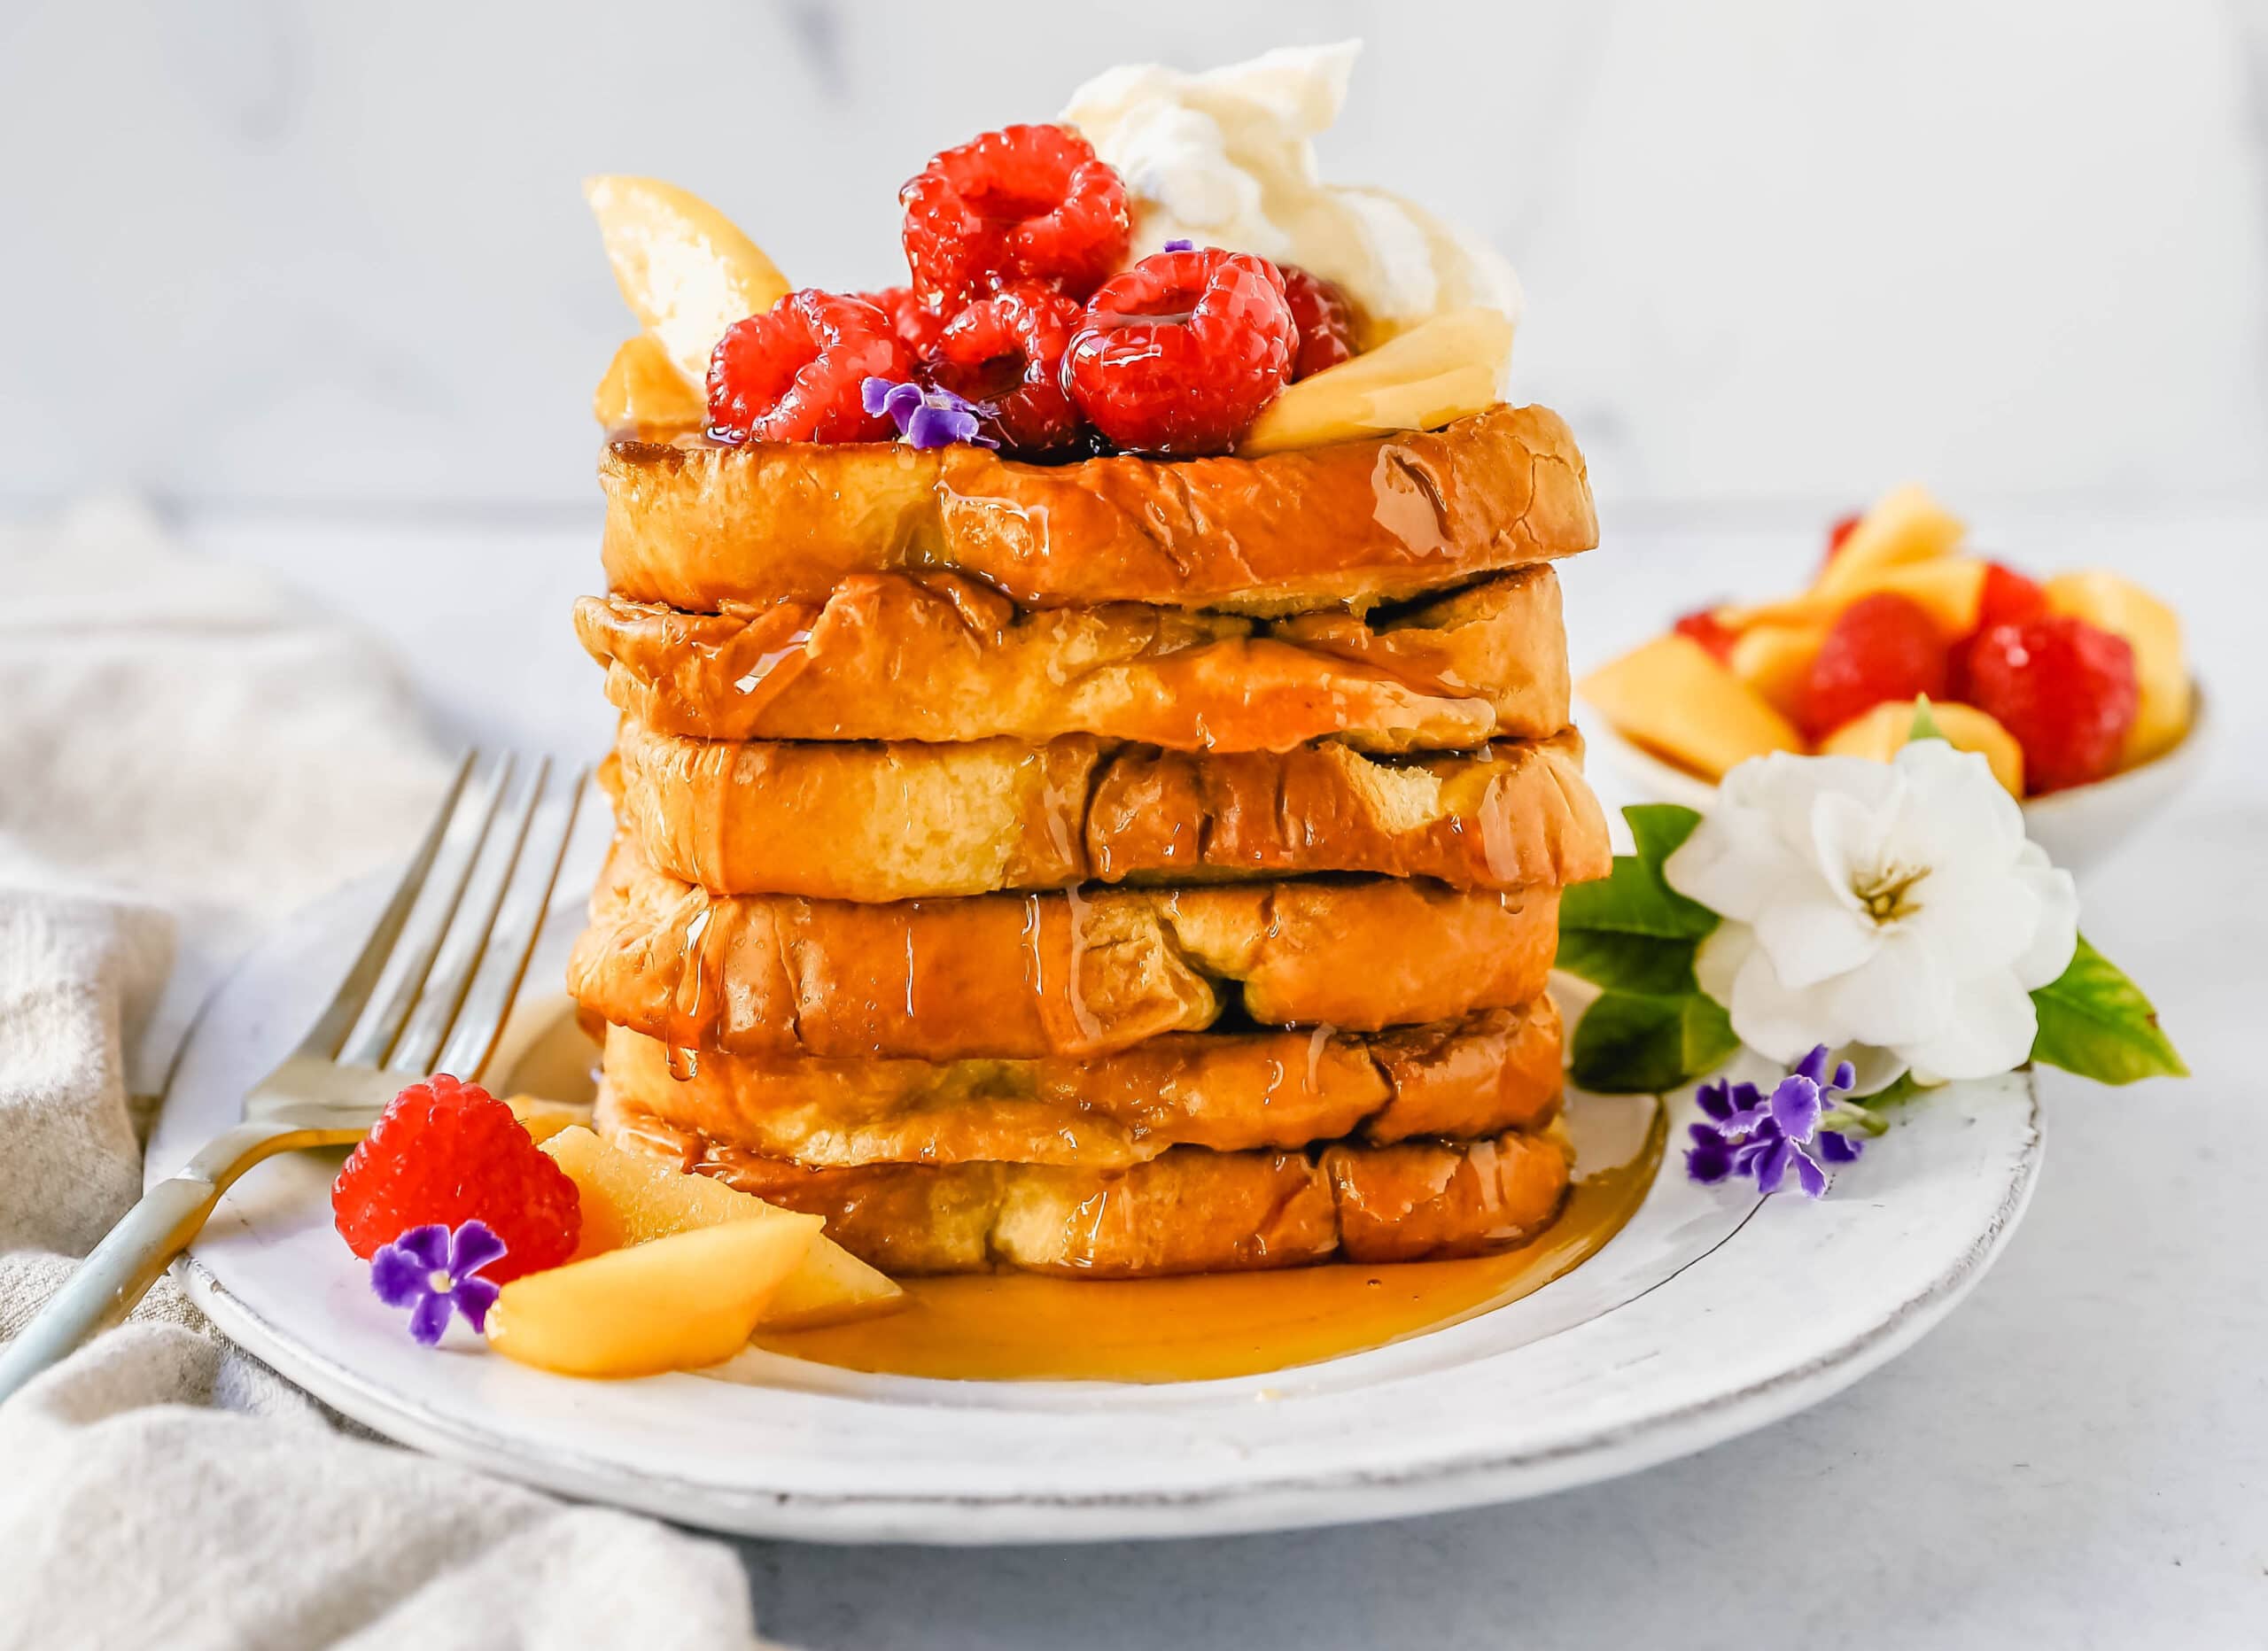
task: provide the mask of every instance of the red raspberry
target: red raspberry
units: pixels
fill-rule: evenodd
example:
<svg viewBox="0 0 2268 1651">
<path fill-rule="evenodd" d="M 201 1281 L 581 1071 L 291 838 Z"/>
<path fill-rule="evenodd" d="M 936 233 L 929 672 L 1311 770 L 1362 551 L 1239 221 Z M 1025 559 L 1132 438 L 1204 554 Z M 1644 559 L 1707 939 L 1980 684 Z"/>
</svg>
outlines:
<svg viewBox="0 0 2268 1651">
<path fill-rule="evenodd" d="M 2023 751 L 2027 788 L 2033 794 L 2089 782 L 2110 773 L 2139 710 L 2139 690 L 2132 647 L 2124 639 L 2073 617 L 2051 616 L 1994 626 L 1979 635 L 1968 651 L 1971 702 L 1994 717 L 2015 737 Z"/>
<path fill-rule="evenodd" d="M 918 359 L 926 357 L 934 347 L 947 317 L 923 302 L 910 286 L 895 286 L 856 295 L 882 311 L 909 353 Z"/>
<path fill-rule="evenodd" d="M 1675 633 L 1691 638 L 1721 663 L 1728 663 L 1738 634 L 1715 618 L 1715 610 L 1713 607 L 1697 609 L 1679 618 L 1673 628 Z"/>
<path fill-rule="evenodd" d="M 1925 695 L 1946 698 L 1949 650 L 1930 613 L 1910 599 L 1892 593 L 1877 593 L 1851 603 L 1830 627 L 1811 667 L 1799 703 L 1804 732 L 1816 740 L 1879 703 Z"/>
<path fill-rule="evenodd" d="M 865 299 L 807 289 L 786 294 L 765 314 L 743 319 L 728 329 L 713 351 L 707 383 L 711 433 L 724 440 L 843 442 L 888 439 L 894 431 L 888 416 L 866 414 L 861 402 L 861 384 L 869 375 L 900 380 L 911 376 L 912 360 L 883 313 Z"/>
<path fill-rule="evenodd" d="M 1076 129 L 1058 125 L 1013 125 L 940 153 L 901 190 L 904 245 L 915 289 L 931 306 L 948 310 L 1007 281 L 1037 280 L 1083 299 L 1123 261 L 1130 242 L 1130 220 L 1123 182 Z"/>
<path fill-rule="evenodd" d="M 2004 624 L 2023 624 L 2043 616 L 2048 611 L 2042 587 L 2024 575 L 1998 562 L 1988 563 L 1981 589 L 1980 604 L 1976 632 L 1979 633 Z"/>
<path fill-rule="evenodd" d="M 536 1144 L 505 1105 L 480 1088 L 443 1074 L 402 1089 L 346 1160 L 332 1186 L 336 1228 L 356 1255 L 365 1260 L 413 1227 L 437 1222 L 454 1228 L 470 1219 L 484 1221 L 507 1244 L 507 1254 L 483 1275 L 497 1283 L 562 1264 L 573 1253 L 579 1234 L 579 1202 L 575 1183 Z"/>
<path fill-rule="evenodd" d="M 1956 701 L 1971 701 L 1972 689 L 1968 666 L 1977 639 L 1985 632 L 2005 624 L 2021 624 L 2044 616 L 2047 610 L 2044 593 L 2034 581 L 2001 563 L 1988 562 L 1981 588 L 1978 616 L 1975 627 L 1952 651 L 1947 690 Z"/>
<path fill-rule="evenodd" d="M 1225 452 L 1289 381 L 1296 330 L 1280 274 L 1271 263 L 1249 254 L 1207 249 L 1154 254 L 1112 278 L 1094 294 L 1066 358 L 1066 381 L 1087 421 L 1121 447 L 1176 455 Z"/>
<path fill-rule="evenodd" d="M 1828 543 L 1822 563 L 1831 563 L 1862 520 L 1862 513 L 1852 513 L 1837 520 L 1830 527 Z"/>
<path fill-rule="evenodd" d="M 931 372 L 937 384 L 992 411 L 979 414 L 980 430 L 1010 449 L 1041 453 L 1068 446 L 1079 435 L 1080 415 L 1063 386 L 1062 357 L 1084 314 L 1078 301 L 1037 283 L 1021 282 L 966 306 L 945 326 L 937 342 Z"/>
<path fill-rule="evenodd" d="M 1298 338 L 1291 376 L 1294 383 L 1352 358 L 1355 353 L 1355 314 L 1352 302 L 1340 287 L 1295 266 L 1280 265 L 1285 291 L 1295 323 Z"/>
</svg>

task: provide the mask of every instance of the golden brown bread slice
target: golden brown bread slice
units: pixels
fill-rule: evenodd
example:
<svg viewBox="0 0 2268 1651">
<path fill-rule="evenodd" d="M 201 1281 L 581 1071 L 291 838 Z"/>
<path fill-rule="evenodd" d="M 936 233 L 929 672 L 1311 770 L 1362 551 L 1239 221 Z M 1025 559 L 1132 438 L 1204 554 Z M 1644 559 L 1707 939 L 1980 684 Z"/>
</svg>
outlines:
<svg viewBox="0 0 2268 1651">
<path fill-rule="evenodd" d="M 967 572 L 1029 606 L 1065 606 L 1129 601 L 1268 613 L 1396 600 L 1490 571 L 1574 554 L 1596 544 L 1596 526 L 1582 460 L 1564 422 L 1543 407 L 1498 407 L 1432 432 L 1413 431 L 1254 459 L 1209 458 L 1169 462 L 1122 455 L 1051 467 L 1015 462 L 965 445 L 924 453 L 899 445 L 610 443 L 600 465 L 607 502 L 603 554 L 610 589 L 631 599 L 704 611 L 732 601 L 821 600 L 852 573 L 944 568 Z"/>
<path fill-rule="evenodd" d="M 1182 1144 L 1225 1151 L 1301 1147 L 1343 1137 L 1384 1145 L 1418 1136 L 1471 1137 L 1536 1127 L 1555 1114 L 1562 1085 L 1560 1019 L 1548 996 L 1524 1009 L 1488 1011 L 1460 1021 L 1366 1035 L 1319 1029 L 1169 1034 L 1107 1055 L 1010 1061 L 757 1059 L 711 1054 L 675 1065 L 663 1043 L 617 1027 L 606 1030 L 602 1075 L 611 1092 L 642 1113 L 718 1143 L 812 1167 L 995 1160 L 1121 1168 Z"/>
<path fill-rule="evenodd" d="M 772 895 L 717 896 L 651 869 L 619 839 L 592 895 L 592 919 L 569 958 L 568 988 L 586 1013 L 687 1050 L 765 1056 L 1032 1058 L 1122 1050 L 1151 1036 L 1210 1027 L 1232 1003 L 1259 1025 L 1324 1025 L 1360 1031 L 1457 1019 L 1479 1010 L 1521 1005 L 1542 995 L 1557 942 L 1557 889 L 1464 892 L 1400 879 L 1267 883 L 1146 891 L 1116 888 L 871 904 Z"/>
<path fill-rule="evenodd" d="M 1281 750 L 1329 735 L 1383 751 L 1468 748 L 1496 737 L 1545 738 L 1568 723 L 1569 687 L 1558 584 L 1548 566 L 1498 575 L 1459 593 L 1360 618 L 1340 610 L 1267 622 L 1126 602 L 1090 608 L 1026 609 L 957 573 L 849 575 L 820 601 L 789 600 L 695 614 L 617 597 L 580 599 L 574 617 L 582 645 L 607 670 L 606 692 L 617 707 L 657 731 L 714 739 L 963 741 L 1000 736 L 1037 742 L 1079 733 L 1176 749 Z"/>
<path fill-rule="evenodd" d="M 773 1203 L 824 1216 L 828 1237 L 874 1266 L 897 1275 L 1020 1269 L 1089 1278 L 1121 1278 L 1288 1267 L 1334 1260 L 1377 1263 L 1472 1255 L 1526 1242 L 1556 1218 L 1570 1182 L 1570 1154 L 1557 1130 L 1449 1142 L 1224 1153 L 1185 1145 L 1121 1170 L 981 1161 L 945 1167 L 900 1165 L 816 1170 L 713 1143 L 655 1119 L 604 1091 L 594 1122 L 606 1140 L 718 1179 Z"/>
<path fill-rule="evenodd" d="M 1332 740 L 1279 753 L 1184 753 L 1134 746 L 1110 752 L 1084 736 L 1033 745 L 1001 739 L 958 744 L 707 741 L 656 732 L 626 719 L 602 775 L 622 826 L 654 867 L 717 893 L 789 894 L 870 902 L 1070 887 L 1081 882 L 1188 883 L 1341 872 L 1433 878 L 1457 888 L 1503 888 L 1593 880 L 1612 870 L 1606 820 L 1581 774 L 1581 740 L 1571 729 L 1537 743 L 1500 742 L 1466 753 L 1379 758 Z"/>
</svg>

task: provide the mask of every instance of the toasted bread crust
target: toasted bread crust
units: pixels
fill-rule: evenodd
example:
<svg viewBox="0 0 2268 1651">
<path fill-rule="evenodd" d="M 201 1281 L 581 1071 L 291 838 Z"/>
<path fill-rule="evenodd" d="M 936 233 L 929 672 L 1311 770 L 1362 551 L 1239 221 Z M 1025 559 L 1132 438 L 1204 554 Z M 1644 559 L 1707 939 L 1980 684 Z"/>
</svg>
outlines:
<svg viewBox="0 0 2268 1651">
<path fill-rule="evenodd" d="M 602 1073 L 611 1092 L 643 1113 L 718 1143 L 816 1168 L 886 1163 L 1034 1162 L 1107 1170 L 1145 1161 L 1178 1144 L 1223 1151 L 1300 1147 L 1342 1137 L 1386 1145 L 1415 1136 L 1479 1136 L 1536 1127 L 1555 1113 L 1562 1084 L 1560 1022 L 1548 996 L 1525 1009 L 1492 1011 L 1458 1022 L 1365 1036 L 1327 1030 L 1170 1034 L 1109 1055 L 1021 1061 L 764 1060 L 703 1055 L 687 1077 L 673 1075 L 664 1045 L 617 1027 L 607 1031 Z"/>
<path fill-rule="evenodd" d="M 1556 1133 L 1511 1134 L 1477 1140 L 1360 1147 L 1335 1144 L 1313 1152 L 1219 1152 L 1185 1145 L 1121 1170 L 978 1161 L 946 1167 L 897 1165 L 817 1170 L 719 1145 L 656 1120 L 610 1093 L 602 1097 L 595 1122 L 605 1139 L 715 1177 L 775 1204 L 823 1215 L 829 1237 L 871 1264 L 897 1275 L 1019 1269 L 1088 1278 L 1123 1278 L 1289 1267 L 1334 1260 L 1375 1263 L 1474 1255 L 1526 1242 L 1555 1219 L 1570 1183 L 1570 1154 Z"/>
<path fill-rule="evenodd" d="M 1557 886 L 1604 877 L 1612 868 L 1605 818 L 1581 774 L 1581 739 L 1571 729 L 1539 743 L 1500 742 L 1472 752 L 1385 760 L 1328 741 L 1280 753 L 1195 754 L 1136 747 L 1110 751 L 1080 736 L 1036 746 L 1003 739 L 958 744 L 706 741 L 656 733 L 626 719 L 602 775 L 622 826 L 655 868 L 719 894 L 790 894 L 868 902 L 1113 883 L 1208 882 L 1343 872 L 1432 878 L 1462 889 Z"/>
<path fill-rule="evenodd" d="M 697 614 L 616 598 L 579 600 L 574 618 L 583 646 L 607 670 L 607 694 L 617 708 L 657 731 L 704 738 L 955 742 L 1004 736 L 1040 742 L 1078 733 L 1175 749 L 1282 750 L 1329 735 L 1380 751 L 1471 748 L 1494 737 L 1544 738 L 1567 724 L 1570 699 L 1558 585 L 1551 569 L 1537 566 L 1368 622 L 1343 612 L 1265 622 L 1124 602 L 1095 608 L 1026 610 L 958 574 L 849 576 L 817 603 L 793 600 Z"/>
<path fill-rule="evenodd" d="M 1326 1025 L 1361 1032 L 1527 1004 L 1543 992 L 1557 942 L 1557 889 L 1462 893 L 1399 880 L 1269 883 L 1148 891 L 1112 889 L 869 904 L 785 896 L 718 896 L 652 870 L 620 840 L 593 895 L 592 919 L 569 959 L 569 989 L 586 1012 L 684 1049 L 759 1056 L 1032 1058 L 1109 1052 L 1164 1033 L 1208 1028 L 1232 1001 L 1261 1026 Z"/>
<path fill-rule="evenodd" d="M 1547 408 L 1500 407 L 1433 432 L 1415 431 L 1272 455 L 1163 462 L 1124 455 L 1052 467 L 1017 463 L 965 445 L 922 453 L 899 445 L 664 445 L 612 441 L 599 467 L 607 500 L 603 556 L 611 589 L 630 599 L 706 611 L 729 601 L 820 601 L 851 574 L 938 567 L 969 573 L 1028 606 L 1130 602 L 1268 612 L 1398 600 L 1490 571 L 1574 554 L 1596 544 L 1596 526 L 1582 460 L 1565 423 Z"/>
</svg>

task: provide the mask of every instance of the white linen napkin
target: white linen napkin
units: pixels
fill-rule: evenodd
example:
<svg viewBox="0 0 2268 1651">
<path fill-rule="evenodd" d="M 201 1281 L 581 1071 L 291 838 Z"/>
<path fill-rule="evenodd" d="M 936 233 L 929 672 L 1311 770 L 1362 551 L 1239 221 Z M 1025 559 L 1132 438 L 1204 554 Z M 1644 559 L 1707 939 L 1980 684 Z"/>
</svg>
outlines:
<svg viewBox="0 0 2268 1651">
<path fill-rule="evenodd" d="M 265 923 L 407 849 L 438 800 L 446 769 L 397 674 L 356 634 L 307 617 L 258 572 L 180 554 L 138 508 L 102 505 L 0 541 L 0 1340 L 12 1334 L 140 1192 L 141 1146 L 129 1095 L 153 1093 L 196 1004 Z M 581 1508 L 361 1436 L 217 1334 L 167 1278 L 133 1317 L 0 1407 L 0 1646 L 743 1647 L 755 1643 L 742 1573 L 730 1550 L 641 1517 Z"/>
</svg>

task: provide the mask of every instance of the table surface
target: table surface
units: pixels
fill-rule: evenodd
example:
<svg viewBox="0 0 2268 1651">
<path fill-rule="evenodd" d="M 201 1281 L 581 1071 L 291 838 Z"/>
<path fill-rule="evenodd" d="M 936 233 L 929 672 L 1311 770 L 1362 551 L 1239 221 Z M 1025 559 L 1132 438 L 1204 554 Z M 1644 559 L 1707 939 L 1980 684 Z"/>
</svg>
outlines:
<svg viewBox="0 0 2268 1651">
<path fill-rule="evenodd" d="M 1405 1522 L 1236 1539 L 978 1552 L 741 1544 L 765 1632 L 807 1647 L 1377 1646 L 1957 1647 L 2268 1645 L 2268 1131 L 2254 1084 L 2268 902 L 2255 868 L 2268 836 L 2267 511 L 2138 518 L 2066 508 L 1980 522 L 1980 540 L 2029 570 L 2114 565 L 2139 575 L 2180 607 L 2217 714 L 2207 771 L 2171 814 L 2082 884 L 2087 933 L 2150 989 L 2195 1076 L 2114 1092 L 2045 1074 L 2047 1164 L 2030 1214 L 1999 1267 L 1946 1325 L 1847 1394 L 1769 1431 L 1635 1477 L 1519 1505 Z M 201 512 L 179 525 L 200 551 L 271 566 L 322 605 L 383 632 L 417 676 L 441 732 L 595 756 L 611 722 L 566 624 L 567 599 L 595 583 L 595 513 L 567 518 Z M 1565 570 L 1571 652 L 1581 669 L 1643 637 L 1670 614 L 1720 596 L 1784 588 L 1817 553 L 1814 525 L 1762 515 L 1610 526 L 1605 546 Z"/>
</svg>

